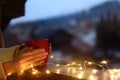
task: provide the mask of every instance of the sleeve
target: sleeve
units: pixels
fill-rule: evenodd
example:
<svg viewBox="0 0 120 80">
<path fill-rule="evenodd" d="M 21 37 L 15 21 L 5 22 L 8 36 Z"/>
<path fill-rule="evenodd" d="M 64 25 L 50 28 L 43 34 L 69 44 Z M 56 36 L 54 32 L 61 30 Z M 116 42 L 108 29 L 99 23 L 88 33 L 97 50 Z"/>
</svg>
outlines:
<svg viewBox="0 0 120 80">
<path fill-rule="evenodd" d="M 0 51 L 0 80 L 5 80 L 5 71 L 4 71 L 2 63 L 5 62 L 7 62 L 13 59 L 14 55 L 14 50 L 15 52 L 16 47 L 12 47 L 10 48 L 1 48 Z"/>
</svg>

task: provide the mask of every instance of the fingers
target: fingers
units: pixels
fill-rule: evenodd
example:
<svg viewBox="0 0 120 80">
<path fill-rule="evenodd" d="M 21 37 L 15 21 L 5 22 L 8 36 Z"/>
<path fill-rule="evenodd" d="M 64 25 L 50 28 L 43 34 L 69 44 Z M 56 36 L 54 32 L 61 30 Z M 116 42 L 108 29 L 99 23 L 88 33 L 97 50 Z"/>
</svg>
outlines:
<svg viewBox="0 0 120 80">
<path fill-rule="evenodd" d="M 45 62 L 44 61 L 46 58 L 48 54 L 46 51 L 45 53 L 43 49 L 33 49 L 35 50 L 27 51 L 26 50 L 26 54 L 22 56 L 20 60 L 19 61 L 20 66 L 21 64 L 22 69 L 27 67 L 29 70 L 29 66 L 32 64 L 35 66 L 41 65 Z"/>
<path fill-rule="evenodd" d="M 48 55 L 48 53 L 46 53 L 44 49 L 37 49 L 27 48 L 28 47 L 24 48 L 24 51 L 23 49 L 20 53 L 16 53 L 15 57 L 16 56 L 17 58 L 19 54 L 19 59 L 20 59 L 32 56 L 34 57 L 36 55 L 37 56 L 38 54 L 38 56 L 42 54 L 44 55 Z"/>
<path fill-rule="evenodd" d="M 39 48 L 41 49 L 35 49 L 28 47 L 26 47 L 21 50 L 19 52 L 19 49 L 17 54 L 16 52 L 17 56 L 16 54 L 14 61 L 16 64 L 22 66 L 20 68 L 24 70 L 31 68 L 31 66 L 29 65 L 33 64 L 34 66 L 38 66 L 43 64 L 48 54 L 49 53 L 44 51 L 46 50 L 44 49 Z"/>
<path fill-rule="evenodd" d="M 39 62 L 44 61 L 45 57 L 40 60 L 40 58 L 36 58 L 23 63 L 21 63 L 23 66 L 33 64 Z"/>
<path fill-rule="evenodd" d="M 21 49 L 19 48 L 21 47 L 17 47 L 15 52 L 15 56 L 19 55 L 26 51 L 32 50 L 34 48 L 30 47 L 25 47 Z"/>
<path fill-rule="evenodd" d="M 23 70 L 26 70 L 32 68 L 31 65 L 32 64 L 34 68 L 36 66 L 40 66 L 45 63 L 43 62 L 45 61 L 41 60 L 43 61 L 33 62 L 30 64 L 29 62 L 29 64 L 25 64 L 21 66 L 22 71 Z"/>
<path fill-rule="evenodd" d="M 46 52 L 42 52 L 40 53 L 34 54 L 26 56 L 22 58 L 21 57 L 20 63 L 22 63 L 30 61 L 35 59 L 39 59 L 39 61 L 45 59 L 47 55 L 47 53 Z"/>
<path fill-rule="evenodd" d="M 42 52 L 46 52 L 45 51 L 44 49 L 33 49 L 23 52 L 26 53 L 22 55 L 24 56 L 28 56 L 31 55 L 35 54 L 34 55 Z"/>
<path fill-rule="evenodd" d="M 28 51 L 33 49 L 33 47 L 24 47 L 23 49 L 19 50 L 19 53 L 24 53 L 22 52 Z"/>
</svg>

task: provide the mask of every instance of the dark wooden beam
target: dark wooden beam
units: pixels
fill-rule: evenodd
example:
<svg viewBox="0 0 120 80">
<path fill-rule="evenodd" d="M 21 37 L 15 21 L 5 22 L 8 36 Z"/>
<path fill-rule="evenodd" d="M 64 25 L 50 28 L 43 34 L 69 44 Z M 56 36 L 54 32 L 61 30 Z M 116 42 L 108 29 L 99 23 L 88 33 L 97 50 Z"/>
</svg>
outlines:
<svg viewBox="0 0 120 80">
<path fill-rule="evenodd" d="M 21 16 L 25 15 L 24 14 L 25 4 L 26 0 L 0 0 L 0 47 L 4 47 L 4 41 L 2 35 L 3 32 L 9 23 L 11 19 Z"/>
<path fill-rule="evenodd" d="M 2 16 L 13 18 L 21 16 L 25 15 L 24 14 L 25 5 L 24 7 L 26 0 L 5 0 L 3 4 L 2 5 Z"/>
</svg>

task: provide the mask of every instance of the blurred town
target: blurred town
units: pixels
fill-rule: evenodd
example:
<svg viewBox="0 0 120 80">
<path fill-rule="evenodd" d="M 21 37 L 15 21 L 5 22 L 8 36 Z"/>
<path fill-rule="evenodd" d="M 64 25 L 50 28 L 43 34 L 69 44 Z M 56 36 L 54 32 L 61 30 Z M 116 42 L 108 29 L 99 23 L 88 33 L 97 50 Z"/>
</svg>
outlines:
<svg viewBox="0 0 120 80">
<path fill-rule="evenodd" d="M 62 57 L 65 58 L 79 59 L 77 60 L 82 59 L 80 60 L 92 59 L 96 59 L 100 60 L 103 59 L 118 60 L 120 57 L 120 12 L 120 2 L 116 0 L 112 0 L 114 1 L 108 1 L 104 3 L 93 7 L 87 11 L 84 11 L 73 14 L 56 17 L 44 20 L 40 20 L 22 23 L 15 24 L 13 25 L 9 25 L 8 29 L 7 30 L 4 34 L 5 41 L 6 47 L 12 46 L 16 44 L 20 44 L 26 41 L 27 40 L 36 39 L 34 40 L 43 39 L 48 39 L 52 45 L 52 54 L 59 54 L 59 56 L 62 56 L 63 55 L 68 57 Z"/>
</svg>

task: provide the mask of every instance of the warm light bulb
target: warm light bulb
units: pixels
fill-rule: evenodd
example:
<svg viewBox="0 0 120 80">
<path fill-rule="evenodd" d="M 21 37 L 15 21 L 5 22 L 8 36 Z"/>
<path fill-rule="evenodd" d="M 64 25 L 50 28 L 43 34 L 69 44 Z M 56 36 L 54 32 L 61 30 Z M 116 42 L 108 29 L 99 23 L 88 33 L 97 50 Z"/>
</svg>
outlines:
<svg viewBox="0 0 120 80">
<path fill-rule="evenodd" d="M 58 67 L 61 65 L 57 64 L 55 65 Z"/>
<path fill-rule="evenodd" d="M 50 74 L 50 71 L 48 70 L 46 70 L 46 74 Z"/>
<path fill-rule="evenodd" d="M 30 65 L 32 69 L 33 67 L 32 63 L 31 65 Z"/>
<path fill-rule="evenodd" d="M 80 67 L 80 70 L 84 69 L 82 68 L 84 67 Z"/>
<path fill-rule="evenodd" d="M 76 76 L 80 79 L 84 78 L 83 77 L 83 74 L 81 73 Z"/>
<path fill-rule="evenodd" d="M 50 56 L 51 59 L 54 59 L 54 56 Z"/>
<path fill-rule="evenodd" d="M 32 72 L 33 75 L 37 74 L 37 72 L 33 71 L 35 72 Z"/>
<path fill-rule="evenodd" d="M 72 62 L 71 65 L 75 65 L 76 63 L 77 62 Z"/>
<path fill-rule="evenodd" d="M 89 65 L 93 64 L 91 63 L 93 62 L 88 62 Z"/>
<path fill-rule="evenodd" d="M 113 74 L 110 75 L 111 79 L 111 80 L 115 80 L 115 75 Z"/>
<path fill-rule="evenodd" d="M 103 64 L 107 64 L 108 61 L 104 60 L 100 62 Z"/>
<path fill-rule="evenodd" d="M 60 74 L 61 70 L 59 69 L 57 69 L 56 72 L 58 74 Z"/>
<path fill-rule="evenodd" d="M 98 72 L 96 71 L 98 70 L 94 69 L 91 71 L 95 74 Z"/>
<path fill-rule="evenodd" d="M 11 72 L 10 72 L 6 75 L 10 76 L 11 74 Z"/>
<path fill-rule="evenodd" d="M 32 74 L 35 75 L 39 73 L 36 69 L 32 69 Z"/>
<path fill-rule="evenodd" d="M 68 66 L 70 66 L 70 64 L 65 65 Z"/>
<path fill-rule="evenodd" d="M 23 74 L 24 72 L 24 70 L 21 70 L 20 73 Z"/>
<path fill-rule="evenodd" d="M 78 66 L 81 66 L 81 64 L 78 64 Z"/>
<path fill-rule="evenodd" d="M 94 76 L 92 75 L 90 76 L 89 77 L 90 80 L 94 80 Z"/>
</svg>

